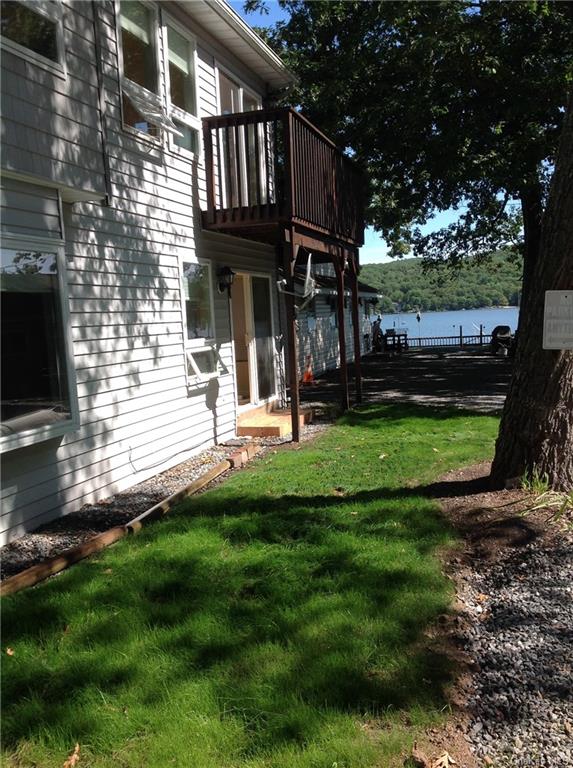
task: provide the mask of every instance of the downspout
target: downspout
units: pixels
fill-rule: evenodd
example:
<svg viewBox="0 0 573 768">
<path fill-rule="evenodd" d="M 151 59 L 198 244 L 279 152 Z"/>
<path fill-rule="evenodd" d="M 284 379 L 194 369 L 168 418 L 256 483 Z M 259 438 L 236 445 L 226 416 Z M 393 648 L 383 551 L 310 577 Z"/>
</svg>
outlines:
<svg viewBox="0 0 573 768">
<path fill-rule="evenodd" d="M 102 49 L 99 24 L 98 1 L 92 0 L 92 13 L 94 37 L 94 43 L 96 62 L 96 71 L 99 109 L 99 129 L 101 141 L 103 165 L 105 197 L 102 205 L 109 206 L 111 201 L 112 195 L 111 177 L 110 170 L 108 152 L 107 130 L 106 115 L 106 103 L 104 89 L 104 77 L 103 72 Z"/>
</svg>

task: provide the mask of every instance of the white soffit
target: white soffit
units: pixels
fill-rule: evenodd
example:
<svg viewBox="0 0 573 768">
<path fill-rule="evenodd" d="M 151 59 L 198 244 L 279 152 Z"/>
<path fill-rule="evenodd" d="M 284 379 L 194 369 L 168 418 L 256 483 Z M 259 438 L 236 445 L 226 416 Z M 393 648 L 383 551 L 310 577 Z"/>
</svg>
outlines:
<svg viewBox="0 0 573 768">
<path fill-rule="evenodd" d="M 294 83 L 296 79 L 276 54 L 243 20 L 224 0 L 180 0 L 180 5 L 208 32 L 232 54 L 257 75 L 273 89 L 281 89 Z"/>
</svg>

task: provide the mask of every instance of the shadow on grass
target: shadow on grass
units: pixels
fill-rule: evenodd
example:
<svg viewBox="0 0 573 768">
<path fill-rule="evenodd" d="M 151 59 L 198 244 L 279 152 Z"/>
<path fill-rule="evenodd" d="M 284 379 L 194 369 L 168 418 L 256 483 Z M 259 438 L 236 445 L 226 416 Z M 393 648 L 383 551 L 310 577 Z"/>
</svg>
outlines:
<svg viewBox="0 0 573 768">
<path fill-rule="evenodd" d="M 356 427 L 367 427 L 371 425 L 376 429 L 380 429 L 380 421 L 389 423 L 401 421 L 411 423 L 413 415 L 421 420 L 434 421 L 445 421 L 455 418 L 479 418 L 479 414 L 472 410 L 449 406 L 438 406 L 416 405 L 409 403 L 395 403 L 391 404 L 367 404 L 351 409 L 338 420 L 340 424 Z"/>
<path fill-rule="evenodd" d="M 447 660 L 417 646 L 426 623 L 447 606 L 447 594 L 438 571 L 419 557 L 443 538 L 443 526 L 434 512 L 408 516 L 408 530 L 399 505 L 383 510 L 379 494 L 359 494 L 357 499 L 283 498 L 270 504 L 267 499 L 241 497 L 230 511 L 228 499 L 208 494 L 197 500 L 192 518 L 182 516 L 147 531 L 138 541 L 119 545 L 100 566 L 98 560 L 77 567 L 58 580 L 4 604 L 5 642 L 18 650 L 4 686 L 5 723 L 4 740 L 6 748 L 51 729 L 73 733 L 75 738 L 92 739 L 105 728 L 105 715 L 90 703 L 100 690 L 103 698 L 136 698 L 141 705 L 153 706 L 199 679 L 207 679 L 223 710 L 238 713 L 248 725 L 250 749 L 264 749 L 283 740 L 308 741 L 318 725 L 307 713 L 301 720 L 299 707 L 376 715 L 390 708 L 439 707 L 448 674 Z M 352 518 L 351 507 L 357 502 L 378 505 L 359 522 Z"/>
<path fill-rule="evenodd" d="M 448 659 L 432 650 L 423 637 L 429 623 L 448 609 L 450 593 L 433 553 L 452 536 L 434 501 L 424 498 L 426 488 L 377 487 L 334 495 L 323 492 L 279 495 L 289 485 L 294 457 L 283 454 L 278 467 L 259 465 L 256 485 L 248 472 L 181 505 L 177 514 L 38 588 L 4 601 L 4 642 L 16 651 L 4 666 L 4 745 L 14 750 L 20 741 L 49 739 L 54 732 L 73 740 L 114 744 L 150 727 L 160 733 L 175 710 L 183 728 L 193 712 L 206 724 L 228 722 L 242 731 L 239 751 L 243 756 L 269 753 L 287 743 L 303 746 L 323 737 L 340 717 L 378 716 L 388 712 L 436 711 L 444 705 L 444 687 L 451 677 Z M 385 417 L 397 422 L 416 414 L 443 420 L 445 411 L 382 406 L 347 415 L 342 426 L 364 426 Z M 304 456 L 307 470 L 313 460 L 312 446 Z"/>
</svg>

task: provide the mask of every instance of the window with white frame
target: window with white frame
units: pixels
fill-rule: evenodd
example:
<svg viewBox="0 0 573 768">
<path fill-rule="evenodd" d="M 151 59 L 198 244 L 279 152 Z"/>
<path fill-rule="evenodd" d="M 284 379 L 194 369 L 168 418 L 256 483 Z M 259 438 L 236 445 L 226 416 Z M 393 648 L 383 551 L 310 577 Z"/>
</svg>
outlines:
<svg viewBox="0 0 573 768">
<path fill-rule="evenodd" d="M 69 341 L 67 336 L 65 284 L 63 279 L 64 263 L 63 245 L 54 240 L 22 235 L 17 237 L 2 236 L 0 272 L 1 308 L 1 385 L 2 389 L 1 408 L 2 423 L 0 444 L 3 450 L 18 447 L 62 434 L 76 426 L 76 402 L 71 380 L 72 374 Z"/>
<path fill-rule="evenodd" d="M 213 304 L 211 268 L 209 263 L 191 263 L 183 262 L 182 267 L 182 285 L 184 304 L 185 326 L 185 341 L 188 377 L 192 380 L 198 381 L 203 380 L 217 374 L 218 366 L 218 358 L 215 348 L 215 338 Z"/>
<path fill-rule="evenodd" d="M 10 0 L 3 0 L 0 4 L 0 32 L 4 48 L 35 63 L 52 72 L 59 75 L 65 74 L 62 15 L 61 4 L 47 0 L 37 0 L 33 3 L 18 2 Z"/>
<path fill-rule="evenodd" d="M 260 124 L 247 126 L 247 142 L 242 131 L 237 142 L 236 134 L 228 132 L 224 129 L 219 129 L 219 137 L 223 151 L 223 156 L 229 158 L 229 168 L 224 169 L 221 180 L 221 193 L 223 200 L 223 207 L 230 208 L 248 204 L 253 201 L 267 202 L 266 189 L 266 158 L 264 142 L 263 126 Z M 229 114 L 261 109 L 262 103 L 260 98 L 219 69 L 218 74 L 219 108 L 220 114 Z M 258 132 L 260 193 L 257 199 L 257 163 L 255 133 Z M 239 170 L 237 166 L 237 155 L 239 159 Z"/>
<path fill-rule="evenodd" d="M 189 153 L 199 154 L 199 140 L 201 124 L 198 115 L 196 80 L 196 48 L 194 39 L 184 28 L 168 17 L 164 15 L 163 33 L 165 56 L 165 70 L 167 74 L 166 98 L 169 115 L 178 132 L 172 135 L 172 145 Z"/>
<path fill-rule="evenodd" d="M 159 124 L 154 121 L 152 115 L 160 106 L 157 45 L 157 11 L 152 7 L 137 0 L 121 0 L 119 17 L 120 21 L 122 64 L 122 104 L 124 125 L 155 138 L 159 135 Z"/>
<path fill-rule="evenodd" d="M 119 4 L 119 25 L 121 41 L 121 75 L 123 123 L 125 127 L 153 139 L 158 139 L 162 129 L 169 133 L 182 134 L 170 118 L 165 109 L 162 83 L 160 76 L 159 55 L 160 45 L 158 8 L 144 0 L 121 0 Z"/>
</svg>

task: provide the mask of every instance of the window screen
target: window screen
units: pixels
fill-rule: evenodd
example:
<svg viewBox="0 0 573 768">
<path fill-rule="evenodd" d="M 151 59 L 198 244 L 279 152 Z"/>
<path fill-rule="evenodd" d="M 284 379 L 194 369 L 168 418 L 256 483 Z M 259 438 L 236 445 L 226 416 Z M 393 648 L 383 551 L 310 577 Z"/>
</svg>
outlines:
<svg viewBox="0 0 573 768">
<path fill-rule="evenodd" d="M 187 113 L 196 116 L 197 112 L 195 86 L 194 63 L 194 48 L 192 43 L 168 25 L 167 29 L 168 43 L 168 55 L 170 90 L 170 99 L 172 104 Z"/>
</svg>

